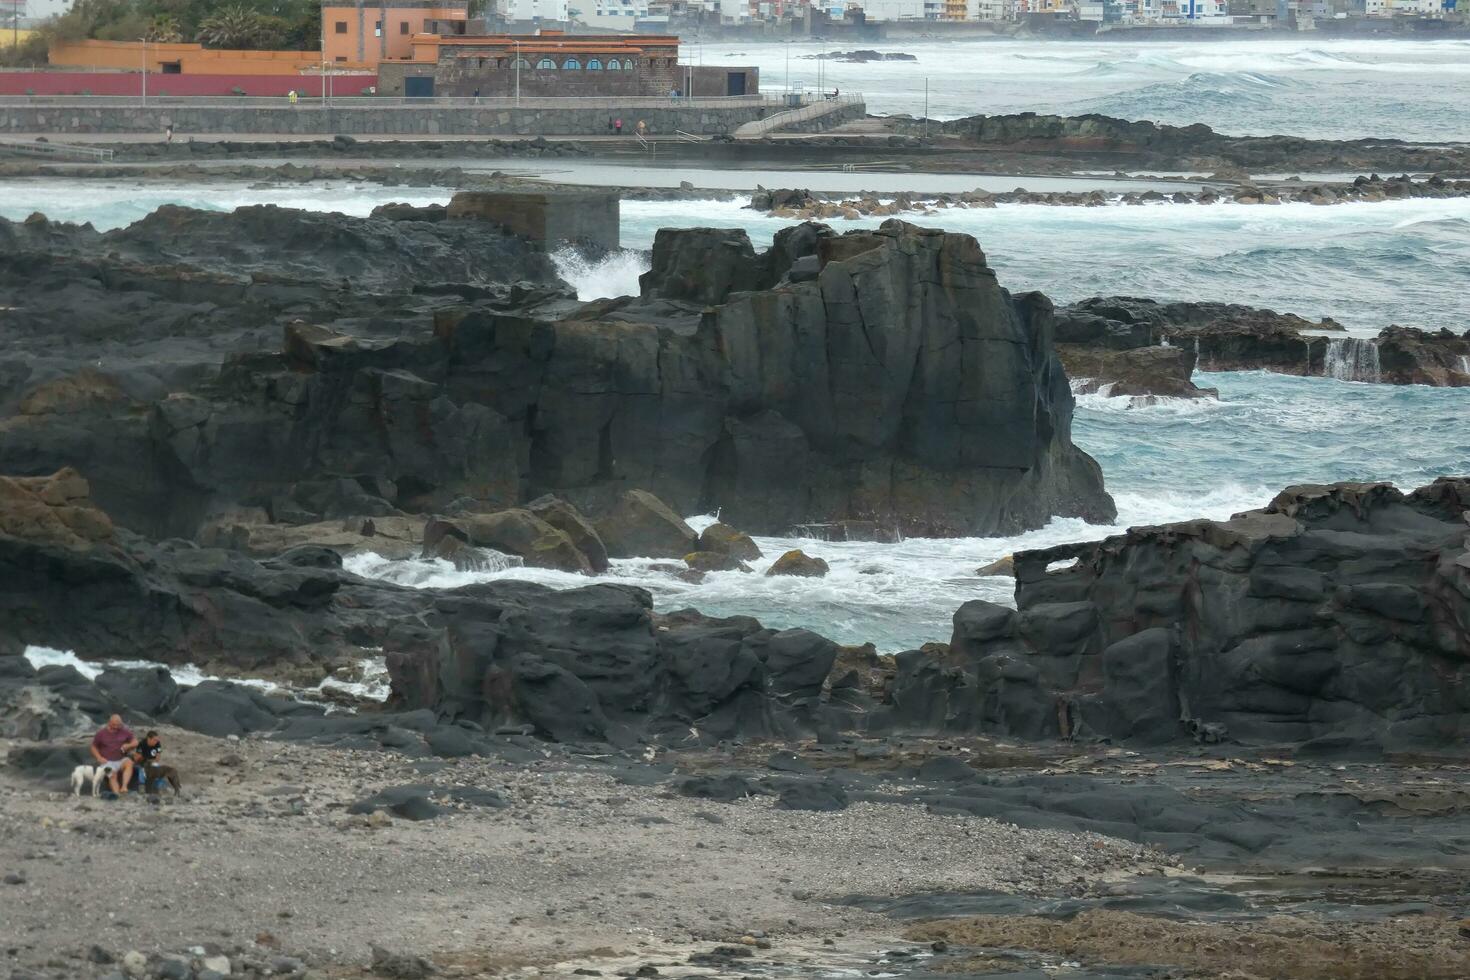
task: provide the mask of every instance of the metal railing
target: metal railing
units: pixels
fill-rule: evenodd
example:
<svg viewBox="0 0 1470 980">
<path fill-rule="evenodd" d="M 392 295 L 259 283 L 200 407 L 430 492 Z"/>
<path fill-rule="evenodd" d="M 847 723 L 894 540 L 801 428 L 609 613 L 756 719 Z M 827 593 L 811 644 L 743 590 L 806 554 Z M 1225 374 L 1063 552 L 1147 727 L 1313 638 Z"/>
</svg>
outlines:
<svg viewBox="0 0 1470 980">
<path fill-rule="evenodd" d="M 734 135 L 737 139 L 755 139 L 790 125 L 815 119 L 854 105 L 864 105 L 864 98 L 859 94 L 844 94 L 835 96 L 828 96 L 742 125 L 735 130 Z"/>
<path fill-rule="evenodd" d="M 46 141 L 26 140 L 0 136 L 0 151 L 5 151 L 46 156 L 68 156 L 101 162 L 113 160 L 114 154 L 112 149 Z"/>
</svg>

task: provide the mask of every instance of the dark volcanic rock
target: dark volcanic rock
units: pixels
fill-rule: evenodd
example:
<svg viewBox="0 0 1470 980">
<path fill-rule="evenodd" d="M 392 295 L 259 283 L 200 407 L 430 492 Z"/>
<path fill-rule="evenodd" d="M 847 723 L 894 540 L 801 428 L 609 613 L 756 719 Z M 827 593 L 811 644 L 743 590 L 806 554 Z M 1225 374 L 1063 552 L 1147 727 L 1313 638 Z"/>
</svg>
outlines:
<svg viewBox="0 0 1470 980">
<path fill-rule="evenodd" d="M 766 571 L 767 576 L 825 577 L 829 570 L 829 566 L 825 560 L 807 555 L 800 549 L 784 552 Z"/>
<path fill-rule="evenodd" d="M 1470 331 L 1458 336 L 1448 329 L 1432 332 L 1394 325 L 1382 330 L 1376 340 L 1381 378 L 1384 382 L 1398 384 L 1422 384 L 1446 387 L 1470 387 Z"/>
<path fill-rule="evenodd" d="M 1190 738 L 1295 743 L 1340 736 L 1359 746 L 1416 747 L 1461 744 L 1470 731 L 1470 689 L 1462 682 L 1470 659 L 1470 480 L 1445 478 L 1407 495 L 1384 483 L 1290 487 L 1265 508 L 1223 522 L 1205 521 L 1142 528 L 1096 543 L 1016 554 L 1017 610 L 977 600 L 960 607 L 947 658 L 902 655 L 894 702 L 923 707 L 907 717 L 940 728 L 993 731 L 1021 737 L 1100 736 L 1156 741 Z M 1047 573 L 1049 564 L 1076 557 L 1073 568 Z"/>
<path fill-rule="evenodd" d="M 1210 168 L 1237 168 L 1256 173 L 1285 169 L 1289 172 L 1390 170 L 1441 171 L 1466 169 L 1467 160 L 1462 148 L 1440 144 L 1414 145 L 1395 140 L 1365 139 L 1347 141 L 1317 140 L 1281 135 L 1242 137 L 1217 133 L 1203 123 L 1181 127 L 1145 121 L 1132 121 L 1096 114 L 1060 116 L 1027 112 L 1007 115 L 976 115 L 930 125 L 932 131 L 958 136 L 979 148 L 1091 161 L 1128 169 L 1143 166 L 1163 169 Z M 906 131 L 919 132 L 917 119 Z"/>
<path fill-rule="evenodd" d="M 571 542 L 586 558 L 593 572 L 598 574 L 608 569 L 608 557 L 605 545 L 592 524 L 571 504 L 548 494 L 526 504 L 526 509 L 551 526 L 565 534 Z"/>
<path fill-rule="evenodd" d="M 1162 302 L 1128 297 L 1096 297 L 1057 310 L 1057 350 L 1072 378 L 1116 378 L 1114 394 L 1174 394 L 1188 397 L 1189 374 L 1196 367 L 1211 371 L 1264 370 L 1292 375 L 1333 377 L 1343 380 L 1456 387 L 1470 385 L 1470 332 L 1461 337 L 1448 330 L 1432 332 L 1391 325 L 1375 339 L 1330 336 L 1344 329 L 1330 318 L 1316 321 L 1259 308 L 1208 302 Z M 1162 344 L 1185 353 L 1148 353 Z M 1188 359 L 1189 371 L 1185 371 L 1180 358 Z"/>
<path fill-rule="evenodd" d="M 700 533 L 697 546 L 700 551 L 725 554 L 739 560 L 754 560 L 762 557 L 762 552 L 750 536 L 723 523 L 718 522 L 707 527 Z"/>
<path fill-rule="evenodd" d="M 1217 389 L 1200 389 L 1190 380 L 1195 364 L 1195 354 L 1188 348 L 1155 346 L 1116 351 L 1057 344 L 1058 354 L 1078 393 L 1101 392 L 1111 396 L 1130 396 L 1148 405 L 1157 397 L 1196 398 L 1218 397 Z"/>
<path fill-rule="evenodd" d="M 895 223 L 842 236 L 815 224 L 784 229 L 768 252 L 757 256 L 741 231 L 662 232 L 640 297 L 579 304 L 566 296 L 543 254 L 481 221 L 361 219 L 258 208 L 220 215 L 170 208 L 117 233 L 39 224 L 0 226 L 17 247 L 0 255 L 0 305 L 8 305 L 13 355 L 0 357 L 0 472 L 44 473 L 75 464 L 102 505 L 125 526 L 150 535 L 191 537 L 222 515 L 261 510 L 276 525 L 440 512 L 460 500 L 485 513 L 554 493 L 598 519 L 627 488 L 647 488 L 680 515 L 719 509 L 746 531 L 786 533 L 793 524 L 862 519 L 911 534 L 1003 533 L 1039 525 L 1056 514 L 1106 520 L 1114 514 L 1095 463 L 1070 443 L 1071 396 L 1052 348 L 1052 307 L 1040 295 L 1011 296 L 1000 288 L 974 240 Z M 692 543 L 657 552 L 674 558 L 693 550 Z"/>
<path fill-rule="evenodd" d="M 612 557 L 681 557 L 697 548 L 697 536 L 685 521 L 654 495 L 642 490 L 630 490 L 623 493 L 610 511 L 597 521 L 596 528 Z"/>
<path fill-rule="evenodd" d="M 1263 370 L 1300 375 L 1322 375 L 1330 340 L 1326 337 L 1309 335 L 1303 331 L 1342 331 L 1341 325 L 1331 320 L 1311 321 L 1295 315 L 1241 305 L 1204 302 L 1161 302 L 1130 297 L 1096 297 L 1057 310 L 1057 343 L 1073 350 L 1080 348 L 1119 351 L 1167 344 L 1191 350 L 1200 370 Z"/>
</svg>

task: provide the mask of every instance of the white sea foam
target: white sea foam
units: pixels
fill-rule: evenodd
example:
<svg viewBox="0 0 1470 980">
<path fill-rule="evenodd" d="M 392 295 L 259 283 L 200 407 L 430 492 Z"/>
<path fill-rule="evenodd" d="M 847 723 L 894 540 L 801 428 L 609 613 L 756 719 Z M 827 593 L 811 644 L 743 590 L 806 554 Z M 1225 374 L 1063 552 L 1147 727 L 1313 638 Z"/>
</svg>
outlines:
<svg viewBox="0 0 1470 980">
<path fill-rule="evenodd" d="M 586 301 L 607 297 L 639 294 L 638 277 L 650 268 L 651 258 L 647 252 L 633 249 L 611 253 L 601 258 L 591 259 L 572 249 L 562 249 L 553 253 L 551 257 L 558 275 L 576 288 L 579 299 Z"/>
<path fill-rule="evenodd" d="M 33 645 L 25 649 L 23 654 L 35 669 L 51 666 L 72 667 L 89 680 L 93 680 L 107 669 L 162 668 L 168 670 L 175 682 L 182 686 L 191 687 L 208 680 L 221 680 L 273 694 L 294 693 L 281 685 L 264 679 L 244 677 L 221 677 L 205 673 L 193 664 L 171 665 L 153 661 L 131 660 L 90 661 L 81 659 L 72 651 Z M 359 679 L 350 681 L 327 677 L 314 690 L 336 689 L 361 698 L 382 701 L 388 696 L 388 681 L 385 661 L 380 652 L 374 651 L 359 661 Z"/>
</svg>

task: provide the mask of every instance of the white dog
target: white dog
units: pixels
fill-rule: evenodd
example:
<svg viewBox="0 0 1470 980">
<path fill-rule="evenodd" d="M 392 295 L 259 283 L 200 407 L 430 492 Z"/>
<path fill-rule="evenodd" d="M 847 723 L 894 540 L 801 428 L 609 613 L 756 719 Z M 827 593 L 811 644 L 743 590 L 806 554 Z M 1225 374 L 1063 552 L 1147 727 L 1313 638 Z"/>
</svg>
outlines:
<svg viewBox="0 0 1470 980">
<path fill-rule="evenodd" d="M 107 775 L 108 766 L 94 766 L 83 764 L 75 767 L 71 775 L 71 782 L 74 796 L 79 796 L 83 785 L 87 781 L 91 782 L 92 796 L 97 797 L 100 785 Z"/>
</svg>

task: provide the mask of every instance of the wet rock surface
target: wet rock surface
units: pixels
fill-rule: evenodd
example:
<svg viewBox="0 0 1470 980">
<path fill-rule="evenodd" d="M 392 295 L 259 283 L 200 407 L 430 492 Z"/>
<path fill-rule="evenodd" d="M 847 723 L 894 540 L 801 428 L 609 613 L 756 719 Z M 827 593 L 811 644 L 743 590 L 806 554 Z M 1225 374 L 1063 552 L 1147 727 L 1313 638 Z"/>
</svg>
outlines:
<svg viewBox="0 0 1470 980">
<path fill-rule="evenodd" d="M 1129 297 L 1095 297 L 1057 310 L 1057 349 L 1072 378 L 1116 377 L 1128 391 L 1117 389 L 1118 394 L 1149 394 L 1194 397 L 1180 384 L 1181 357 L 1187 359 L 1191 369 L 1211 371 L 1261 370 L 1301 376 L 1325 376 L 1348 381 L 1457 387 L 1470 385 L 1470 338 L 1445 329 L 1435 332 L 1391 325 L 1372 338 L 1333 336 L 1344 329 L 1329 317 L 1315 322 L 1293 314 L 1232 304 L 1201 302 L 1165 302 Z M 1147 353 L 1159 346 L 1183 349 L 1185 354 Z"/>
<path fill-rule="evenodd" d="M 678 514 L 723 509 L 741 530 L 786 532 L 793 523 L 858 519 L 918 534 L 1007 532 L 1038 525 L 1056 514 L 1108 520 L 1114 511 L 1094 462 L 1070 443 L 1071 396 L 1051 345 L 1051 305 L 1036 293 L 1014 298 L 1000 287 L 973 239 L 898 224 L 843 236 L 811 224 L 783 231 L 771 250 L 757 257 L 742 233 L 663 232 L 640 298 L 574 302 L 542 252 L 488 222 L 411 214 L 358 219 L 264 207 L 217 215 L 171 207 L 109 234 L 39 220 L 0 225 L 9 247 L 0 266 L 0 301 L 16 307 L 9 399 L 0 399 L 0 470 L 36 474 L 75 464 L 107 511 L 128 528 L 155 536 L 195 537 L 205 524 L 285 524 L 429 514 L 468 500 L 472 511 L 500 511 L 554 493 L 586 514 L 613 555 L 643 543 L 597 525 L 632 491 L 650 490 Z M 678 558 L 694 549 L 691 541 L 641 554 Z M 800 261 L 820 271 L 798 283 L 783 278 Z M 959 390 L 989 393 L 957 402 Z"/>
<path fill-rule="evenodd" d="M 939 728 L 997 731 L 1019 736 L 1107 737 L 1159 742 L 1185 739 L 1314 745 L 1330 750 L 1424 749 L 1461 742 L 1470 726 L 1470 704 L 1445 676 L 1463 671 L 1470 648 L 1470 526 L 1470 482 L 1446 477 L 1407 495 L 1386 483 L 1288 487 L 1266 507 L 1222 522 L 1202 521 L 1138 528 L 1106 541 L 1016 554 L 1016 610 L 975 599 L 956 611 L 954 638 L 944 658 L 902 654 L 893 700 Z"/>
</svg>

